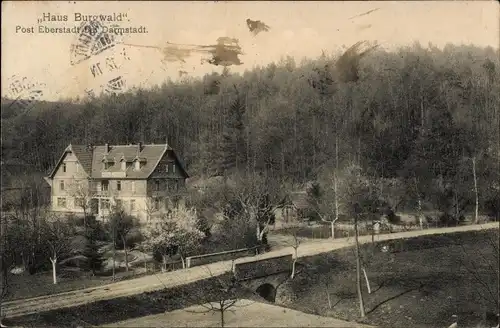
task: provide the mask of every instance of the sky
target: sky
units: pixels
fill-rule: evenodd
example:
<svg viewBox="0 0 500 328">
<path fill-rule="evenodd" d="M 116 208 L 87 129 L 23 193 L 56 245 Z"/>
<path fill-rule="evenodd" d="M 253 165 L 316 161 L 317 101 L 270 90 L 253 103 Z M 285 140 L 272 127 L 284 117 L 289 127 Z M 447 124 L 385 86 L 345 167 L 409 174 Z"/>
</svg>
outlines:
<svg viewBox="0 0 500 328">
<path fill-rule="evenodd" d="M 388 1 L 332 2 L 298 1 L 291 2 L 241 1 L 196 2 L 182 1 L 155 2 L 113 1 L 90 2 L 68 1 L 3 1 L 2 6 L 2 97 L 36 97 L 47 100 L 68 99 L 109 88 L 109 83 L 120 77 L 121 84 L 113 84 L 121 90 L 137 87 L 148 88 L 160 84 L 168 78 L 177 79 L 181 71 L 190 76 L 198 77 L 211 72 L 221 72 L 223 68 L 201 61 L 209 55 L 194 53 L 183 62 L 178 60 L 166 61 L 161 50 L 170 43 L 178 44 L 213 45 L 219 37 L 237 38 L 244 54 L 239 56 L 243 64 L 230 66 L 231 71 L 240 73 L 291 56 L 299 62 L 304 58 L 316 58 L 324 51 L 329 53 L 339 51 L 361 40 L 375 42 L 387 50 L 419 42 L 425 46 L 430 42 L 440 48 L 447 43 L 499 47 L 500 6 L 497 1 Z M 78 33 L 42 33 L 47 28 L 72 28 L 80 26 L 84 15 L 104 15 L 97 17 L 103 26 L 117 25 L 123 28 L 142 28 L 141 33 L 125 33 L 115 37 L 115 46 L 78 63 L 71 63 L 72 53 L 71 46 L 81 44 Z M 253 35 L 247 26 L 246 19 L 259 20 L 269 26 L 269 30 Z M 123 19 L 115 22 L 100 21 L 109 15 Z M 48 15 L 55 21 L 48 21 Z"/>
</svg>

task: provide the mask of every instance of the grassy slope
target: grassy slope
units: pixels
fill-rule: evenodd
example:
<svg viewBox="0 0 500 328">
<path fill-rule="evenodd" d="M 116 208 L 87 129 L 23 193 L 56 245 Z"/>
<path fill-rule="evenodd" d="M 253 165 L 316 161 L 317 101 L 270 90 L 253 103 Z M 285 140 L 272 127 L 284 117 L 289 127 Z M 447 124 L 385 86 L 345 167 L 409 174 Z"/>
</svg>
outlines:
<svg viewBox="0 0 500 328">
<path fill-rule="evenodd" d="M 366 267 L 373 292 L 368 294 L 363 280 L 365 307 L 368 314 L 364 322 L 385 327 L 401 327 L 411 325 L 412 327 L 447 326 L 453 322 L 452 314 L 458 315 L 460 325 L 470 326 L 478 324 L 482 319 L 483 314 L 488 311 L 497 313 L 496 306 L 484 300 L 482 296 L 487 296 L 491 300 L 495 299 L 498 288 L 497 273 L 498 255 L 489 243 L 490 238 L 498 243 L 498 230 L 495 232 L 471 232 L 449 235 L 429 236 L 390 242 L 391 249 L 395 252 L 382 253 L 379 246 L 372 254 L 368 247 L 363 247 L 363 253 L 366 260 Z M 355 267 L 355 258 L 353 249 L 344 249 L 331 254 L 300 259 L 307 269 L 293 281 L 288 283 L 287 288 L 295 295 L 295 300 L 285 305 L 305 312 L 351 320 L 356 320 L 360 314 L 356 296 Z M 475 265 L 484 281 L 488 281 L 492 294 L 465 269 L 464 265 L 471 269 Z M 329 308 L 326 289 L 330 294 L 332 309 Z M 457 242 L 465 246 L 452 245 Z"/>
</svg>

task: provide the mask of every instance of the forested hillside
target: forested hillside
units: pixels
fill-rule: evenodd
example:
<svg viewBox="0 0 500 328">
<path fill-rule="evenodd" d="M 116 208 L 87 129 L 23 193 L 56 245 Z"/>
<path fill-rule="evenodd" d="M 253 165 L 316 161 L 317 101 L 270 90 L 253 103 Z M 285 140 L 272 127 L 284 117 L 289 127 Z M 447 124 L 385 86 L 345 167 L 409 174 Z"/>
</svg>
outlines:
<svg viewBox="0 0 500 328">
<path fill-rule="evenodd" d="M 238 75 L 227 70 L 197 79 L 186 77 L 179 83 L 168 82 L 151 90 L 141 90 L 115 96 L 107 96 L 65 104 L 42 103 L 21 114 L 7 110 L 9 105 L 2 102 L 2 159 L 20 159 L 42 171 L 50 170 L 68 142 L 79 144 L 128 143 L 133 142 L 160 143 L 167 139 L 184 161 L 191 176 L 206 176 L 228 174 L 235 171 L 252 173 L 258 172 L 270 177 L 299 184 L 315 179 L 325 169 L 341 168 L 353 163 L 359 165 L 367 175 L 378 178 L 394 178 L 405 183 L 407 189 L 416 188 L 426 200 L 434 202 L 431 190 L 439 190 L 439 197 L 472 199 L 473 168 L 476 172 L 482 208 L 499 208 L 500 136 L 500 67 L 498 50 L 449 45 L 442 49 L 417 45 L 392 52 L 376 49 L 361 51 L 361 45 L 353 46 L 343 54 L 326 54 L 297 63 L 291 58 Z"/>
</svg>

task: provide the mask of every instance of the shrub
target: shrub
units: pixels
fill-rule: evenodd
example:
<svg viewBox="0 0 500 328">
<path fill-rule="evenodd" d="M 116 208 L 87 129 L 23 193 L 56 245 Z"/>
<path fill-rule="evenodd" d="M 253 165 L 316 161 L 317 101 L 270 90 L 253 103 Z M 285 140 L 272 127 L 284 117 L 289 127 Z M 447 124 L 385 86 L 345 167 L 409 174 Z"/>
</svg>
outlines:
<svg viewBox="0 0 500 328">
<path fill-rule="evenodd" d="M 458 218 L 448 213 L 443 213 L 439 218 L 439 223 L 442 225 L 450 226 L 459 224 L 465 220 L 465 217 L 462 215 L 461 214 Z"/>
</svg>

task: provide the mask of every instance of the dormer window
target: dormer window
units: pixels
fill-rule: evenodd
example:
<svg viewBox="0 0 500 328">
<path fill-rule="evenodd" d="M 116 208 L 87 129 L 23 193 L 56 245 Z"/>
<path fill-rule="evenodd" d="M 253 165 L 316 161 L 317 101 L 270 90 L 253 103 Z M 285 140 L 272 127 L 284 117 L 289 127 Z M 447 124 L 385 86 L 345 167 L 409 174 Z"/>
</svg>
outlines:
<svg viewBox="0 0 500 328">
<path fill-rule="evenodd" d="M 127 165 L 126 161 L 123 160 L 121 163 L 121 170 L 125 171 L 127 169 Z"/>
<path fill-rule="evenodd" d="M 147 159 L 143 158 L 136 157 L 134 160 L 134 170 L 139 171 L 145 164 Z"/>
<path fill-rule="evenodd" d="M 103 169 L 106 170 L 107 170 L 114 165 L 115 161 L 114 159 L 107 158 L 107 156 L 104 156 L 103 161 L 102 159 L 103 165 Z"/>
</svg>

